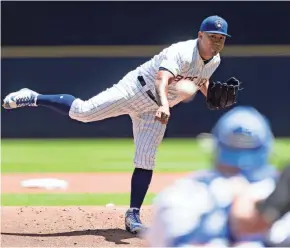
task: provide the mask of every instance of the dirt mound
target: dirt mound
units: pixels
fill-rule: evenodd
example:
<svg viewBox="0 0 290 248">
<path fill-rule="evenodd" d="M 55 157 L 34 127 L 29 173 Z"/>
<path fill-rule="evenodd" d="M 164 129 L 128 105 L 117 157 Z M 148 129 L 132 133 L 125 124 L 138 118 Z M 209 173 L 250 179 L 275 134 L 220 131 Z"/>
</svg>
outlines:
<svg viewBox="0 0 290 248">
<path fill-rule="evenodd" d="M 2 247 L 94 247 L 113 247 L 117 246 L 134 247 L 141 247 L 146 245 L 144 240 L 129 233 L 124 230 L 124 214 L 127 208 L 125 207 L 112 207 L 108 208 L 102 207 L 2 207 L 1 238 Z M 144 223 L 149 224 L 151 213 L 150 207 L 143 207 L 141 213 L 141 217 Z"/>
</svg>

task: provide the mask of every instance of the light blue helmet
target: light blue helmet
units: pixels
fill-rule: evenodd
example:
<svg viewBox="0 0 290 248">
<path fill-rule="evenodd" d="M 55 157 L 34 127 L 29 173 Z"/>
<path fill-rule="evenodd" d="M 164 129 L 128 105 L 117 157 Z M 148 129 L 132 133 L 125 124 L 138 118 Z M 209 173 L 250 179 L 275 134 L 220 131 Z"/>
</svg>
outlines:
<svg viewBox="0 0 290 248">
<path fill-rule="evenodd" d="M 239 168 L 244 175 L 250 180 L 260 180 L 273 172 L 274 168 L 269 165 L 269 159 L 272 147 L 274 142 L 274 138 L 268 120 L 253 107 L 242 106 L 238 106 L 229 111 L 220 118 L 213 129 L 212 133 L 216 142 L 216 164 L 220 164 L 233 167 Z"/>
</svg>

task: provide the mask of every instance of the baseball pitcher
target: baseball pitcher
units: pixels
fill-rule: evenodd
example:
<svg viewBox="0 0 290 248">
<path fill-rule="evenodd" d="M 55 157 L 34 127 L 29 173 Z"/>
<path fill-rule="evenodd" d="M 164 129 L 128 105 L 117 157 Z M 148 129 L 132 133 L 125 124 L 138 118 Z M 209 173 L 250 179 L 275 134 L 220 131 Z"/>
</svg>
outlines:
<svg viewBox="0 0 290 248">
<path fill-rule="evenodd" d="M 214 245 L 220 247 L 242 246 L 247 247 L 264 247 L 272 239 L 272 244 L 279 239 L 290 237 L 290 227 L 289 216 L 279 223 L 275 224 L 268 234 L 263 233 L 241 234 L 235 229 L 236 224 L 230 213 L 235 198 L 243 191 L 258 199 L 264 199 L 273 191 L 278 175 L 274 167 L 268 164 L 270 152 L 274 141 L 272 133 L 267 121 L 258 111 L 249 107 L 237 107 L 224 115 L 218 122 L 213 130 L 216 144 L 214 164 L 212 170 L 192 174 L 178 181 L 164 190 L 155 198 L 153 208 L 153 221 L 145 235 L 149 247 L 185 247 L 210 246 Z"/>
<path fill-rule="evenodd" d="M 122 115 L 128 115 L 132 118 L 135 149 L 134 163 L 135 167 L 131 181 L 131 188 L 130 209 L 126 212 L 125 227 L 130 233 L 136 233 L 144 228 L 139 216 L 141 207 L 151 181 L 153 170 L 155 166 L 155 158 L 157 149 L 163 138 L 170 115 L 170 108 L 184 100 L 184 94 L 180 94 L 177 83 L 186 81 L 195 85 L 205 96 L 208 107 L 213 110 L 223 109 L 236 103 L 238 91 L 240 90 L 240 81 L 233 77 L 223 83 L 209 81 L 210 77 L 220 64 L 220 57 L 219 52 L 223 49 L 228 33 L 228 24 L 224 19 L 218 16 L 210 16 L 202 22 L 196 39 L 179 42 L 166 48 L 151 59 L 125 75 L 119 82 L 108 89 L 87 100 L 83 100 L 68 94 L 47 95 L 38 93 L 27 88 L 11 93 L 4 98 L 3 108 L 10 109 L 24 107 L 37 107 L 42 106 L 51 108 L 70 117 L 71 119 L 82 122 L 92 122 Z"/>
</svg>

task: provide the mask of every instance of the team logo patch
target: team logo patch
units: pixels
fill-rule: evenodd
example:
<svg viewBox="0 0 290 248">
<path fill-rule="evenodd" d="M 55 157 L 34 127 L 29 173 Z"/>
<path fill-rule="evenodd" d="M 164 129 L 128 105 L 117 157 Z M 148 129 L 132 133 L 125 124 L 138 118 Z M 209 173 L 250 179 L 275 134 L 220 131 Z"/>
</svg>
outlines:
<svg viewBox="0 0 290 248">
<path fill-rule="evenodd" d="M 222 20 L 216 20 L 215 23 L 216 27 L 219 29 L 223 28 L 222 27 Z"/>
</svg>

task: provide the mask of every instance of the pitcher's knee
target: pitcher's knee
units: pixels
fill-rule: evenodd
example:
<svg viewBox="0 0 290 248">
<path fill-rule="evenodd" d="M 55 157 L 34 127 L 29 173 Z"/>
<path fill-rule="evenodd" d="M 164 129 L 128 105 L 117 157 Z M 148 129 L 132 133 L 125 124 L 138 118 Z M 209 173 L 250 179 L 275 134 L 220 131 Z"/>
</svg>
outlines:
<svg viewBox="0 0 290 248">
<path fill-rule="evenodd" d="M 92 121 L 93 117 L 93 113 L 94 107 L 89 101 L 84 101 L 80 99 L 76 99 L 72 104 L 69 113 L 70 118 L 78 121 L 86 123 Z"/>
<path fill-rule="evenodd" d="M 135 167 L 149 170 L 153 170 L 155 166 L 156 154 L 157 149 L 155 146 L 151 146 L 148 145 L 144 146 L 138 146 L 135 151 L 134 162 Z"/>
<path fill-rule="evenodd" d="M 138 168 L 148 170 L 153 170 L 155 167 L 155 163 L 153 164 L 141 164 L 134 162 L 135 169 L 136 168 Z"/>
<path fill-rule="evenodd" d="M 139 168 L 149 170 L 153 170 L 155 167 L 155 156 L 146 155 L 140 156 L 136 156 L 135 154 L 134 163 L 135 168 Z"/>
</svg>

